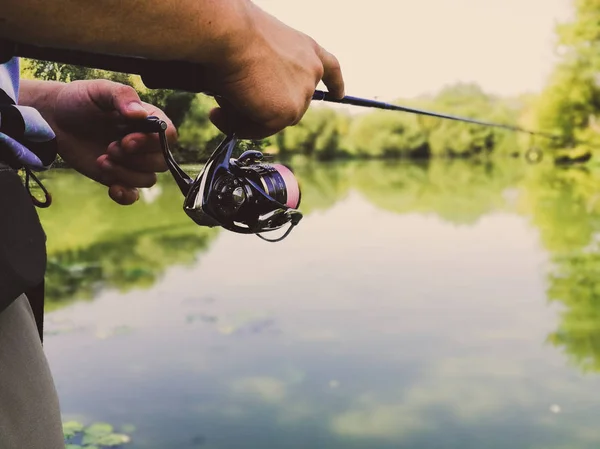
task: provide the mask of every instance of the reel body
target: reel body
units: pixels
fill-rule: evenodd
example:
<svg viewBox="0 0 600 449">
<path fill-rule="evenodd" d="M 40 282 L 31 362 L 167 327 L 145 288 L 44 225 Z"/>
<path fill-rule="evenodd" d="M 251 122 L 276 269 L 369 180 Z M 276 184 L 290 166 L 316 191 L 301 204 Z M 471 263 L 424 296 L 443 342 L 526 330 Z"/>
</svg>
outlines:
<svg viewBox="0 0 600 449">
<path fill-rule="evenodd" d="M 300 206 L 301 196 L 299 185 L 291 170 L 283 165 L 262 163 L 263 156 L 261 152 L 253 150 L 246 151 L 236 159 L 232 156 L 238 140 L 234 134 L 227 136 L 212 154 L 199 174 L 193 179 L 181 169 L 170 152 L 165 132 L 168 125 L 157 117 L 147 117 L 142 125 L 135 129 L 144 132 L 158 132 L 164 156 L 170 171 L 184 196 L 183 210 L 197 225 L 211 227 L 220 226 L 233 232 L 244 234 L 255 234 L 264 240 L 274 242 L 283 240 L 300 221 L 303 215 L 296 209 Z M 289 224 L 289 229 L 278 239 L 266 239 L 261 233 L 278 230 Z"/>
</svg>

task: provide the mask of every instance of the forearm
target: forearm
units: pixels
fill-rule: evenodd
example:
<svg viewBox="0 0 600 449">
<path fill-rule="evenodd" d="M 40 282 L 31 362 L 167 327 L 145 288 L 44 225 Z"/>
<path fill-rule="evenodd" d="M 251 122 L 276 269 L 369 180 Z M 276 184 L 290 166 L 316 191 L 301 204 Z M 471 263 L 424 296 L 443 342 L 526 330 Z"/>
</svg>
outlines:
<svg viewBox="0 0 600 449">
<path fill-rule="evenodd" d="M 249 27 L 251 5 L 249 0 L 53 0 L 5 0 L 0 11 L 0 37 L 24 43 L 102 53 L 145 57 L 159 60 L 174 59 L 211 64 L 224 57 L 231 48 L 243 42 L 243 33 Z"/>
<path fill-rule="evenodd" d="M 52 122 L 52 114 L 57 95 L 65 84 L 60 82 L 35 80 L 21 80 L 18 100 L 18 104 L 35 108 L 47 121 Z"/>
</svg>

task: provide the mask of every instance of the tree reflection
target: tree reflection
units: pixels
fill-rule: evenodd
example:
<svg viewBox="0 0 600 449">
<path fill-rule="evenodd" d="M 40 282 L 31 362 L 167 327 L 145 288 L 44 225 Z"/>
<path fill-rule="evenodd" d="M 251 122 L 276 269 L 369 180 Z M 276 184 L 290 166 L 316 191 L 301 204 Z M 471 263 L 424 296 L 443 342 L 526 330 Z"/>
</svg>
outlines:
<svg viewBox="0 0 600 449">
<path fill-rule="evenodd" d="M 548 294 L 550 300 L 559 302 L 564 306 L 558 330 L 549 335 L 548 339 L 554 346 L 562 349 L 574 363 L 578 365 L 584 372 L 595 371 L 600 371 L 600 281 L 598 277 L 600 266 L 600 248 L 595 244 L 591 251 L 577 251 L 571 254 L 556 257 L 557 270 L 549 276 L 550 283 Z"/>
<path fill-rule="evenodd" d="M 529 209 L 533 222 L 539 230 L 544 247 L 550 251 L 553 267 L 549 274 L 547 295 L 550 302 L 559 303 L 562 307 L 558 329 L 548 336 L 548 341 L 556 347 L 562 349 L 568 357 L 584 371 L 600 371 L 600 279 L 598 275 L 600 266 L 600 247 L 596 239 L 600 226 L 600 176 L 594 171 L 578 169 L 558 170 L 554 169 L 536 172 L 527 182 L 527 198 L 524 207 Z"/>
<path fill-rule="evenodd" d="M 55 199 L 53 206 L 39 213 L 48 237 L 48 267 L 46 279 L 46 290 L 47 310 L 53 310 L 75 300 L 92 299 L 103 289 L 112 288 L 122 291 L 152 286 L 169 266 L 194 263 L 198 254 L 206 250 L 219 231 L 215 229 L 197 227 L 181 210 L 182 198 L 177 186 L 163 175 L 160 179 L 157 189 L 152 191 L 149 200 L 142 199 L 131 207 L 118 206 L 108 198 L 105 188 L 82 177 L 71 171 L 57 171 L 45 180 Z"/>
<path fill-rule="evenodd" d="M 523 163 L 499 163 L 493 164 L 456 160 L 454 161 L 433 161 L 420 164 L 412 163 L 376 163 L 356 165 L 352 177 L 356 187 L 362 193 L 374 204 L 383 209 L 398 213 L 418 213 L 433 214 L 453 224 L 474 224 L 481 216 L 496 210 L 501 210 L 509 206 L 503 195 L 505 189 L 514 185 L 521 176 L 523 169 Z"/>
<path fill-rule="evenodd" d="M 434 214 L 453 224 L 471 225 L 484 215 L 494 211 L 510 210 L 527 217 L 538 230 L 543 247 L 550 252 L 553 267 L 548 276 L 548 300 L 562 305 L 559 328 L 547 338 L 550 343 L 565 352 L 570 359 L 584 370 L 600 370 L 600 247 L 594 239 L 600 228 L 600 174 L 592 169 L 557 169 L 553 167 L 531 166 L 516 160 L 474 163 L 467 161 L 425 161 L 421 163 L 387 162 L 383 161 L 320 163 L 298 161 L 292 164 L 302 188 L 302 212 L 307 215 L 330 209 L 355 189 L 376 206 L 399 214 L 412 213 Z M 174 182 L 166 175 L 159 177 L 158 186 L 147 201 L 143 200 L 128 208 L 111 203 L 104 188 L 70 171 L 55 171 L 45 180 L 56 201 L 50 209 L 39 211 L 48 236 L 49 259 L 47 281 L 48 311 L 77 300 L 92 299 L 103 289 L 112 288 L 122 291 L 153 286 L 169 266 L 195 263 L 199 254 L 207 250 L 220 230 L 198 227 L 181 211 L 182 197 Z M 506 200 L 506 190 L 519 189 L 518 201 L 512 203 Z"/>
</svg>

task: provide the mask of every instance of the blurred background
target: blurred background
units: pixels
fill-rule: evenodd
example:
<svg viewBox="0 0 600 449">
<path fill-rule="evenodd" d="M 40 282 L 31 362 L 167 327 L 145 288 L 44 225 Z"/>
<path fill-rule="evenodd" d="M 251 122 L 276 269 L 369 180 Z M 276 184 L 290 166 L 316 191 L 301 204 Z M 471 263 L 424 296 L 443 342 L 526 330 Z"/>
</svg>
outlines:
<svg viewBox="0 0 600 449">
<path fill-rule="evenodd" d="M 390 112 L 314 104 L 298 125 L 252 145 L 293 167 L 301 185 L 303 222 L 284 242 L 274 244 L 219 229 L 198 228 L 182 211 L 183 197 L 167 173 L 130 208 L 111 202 L 105 189 L 60 163 L 43 177 L 55 204 L 39 212 L 48 236 L 47 308 L 45 346 L 61 399 L 66 436 L 72 447 L 117 447 L 137 449 L 253 448 L 570 449 L 599 447 L 598 418 L 600 414 L 600 285 L 595 267 L 600 267 L 600 175 L 597 115 L 600 110 L 600 3 L 591 0 L 443 1 L 301 2 L 262 0 L 255 3 L 313 37 L 341 60 L 348 94 L 543 130 L 562 136 L 555 142 L 477 126 Z M 161 105 L 174 120 L 181 138 L 174 155 L 194 175 L 223 136 L 206 119 L 214 100 L 201 95 L 145 88 L 139 77 L 27 59 L 23 64 L 23 76 L 66 81 L 102 77 L 129 83 L 147 100 Z M 543 152 L 540 163 L 528 162 L 526 155 L 532 144 Z"/>
</svg>

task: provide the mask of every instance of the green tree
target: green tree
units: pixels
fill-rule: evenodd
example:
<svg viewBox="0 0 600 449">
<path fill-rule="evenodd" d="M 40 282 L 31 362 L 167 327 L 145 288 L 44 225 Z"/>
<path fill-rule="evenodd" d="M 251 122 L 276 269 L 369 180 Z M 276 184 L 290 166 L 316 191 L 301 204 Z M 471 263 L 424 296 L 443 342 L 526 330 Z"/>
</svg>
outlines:
<svg viewBox="0 0 600 449">
<path fill-rule="evenodd" d="M 209 120 L 209 113 L 211 109 L 218 106 L 214 98 L 199 94 L 194 96 L 178 130 L 179 136 L 179 151 L 174 155 L 182 162 L 199 162 L 207 159 L 224 136 Z"/>
<path fill-rule="evenodd" d="M 499 131 L 495 128 L 451 120 L 443 120 L 440 125 L 431 132 L 429 142 L 433 154 L 445 156 L 460 156 L 464 157 L 491 153 L 498 144 L 507 137 L 506 131 Z M 509 113 L 506 106 L 500 100 L 486 94 L 478 85 L 470 83 L 458 83 L 458 84 L 446 87 L 436 96 L 431 104 L 434 109 L 440 112 L 484 121 L 495 122 L 508 125 L 515 125 L 514 115 Z"/>
<path fill-rule="evenodd" d="M 297 125 L 282 130 L 277 136 L 275 140 L 280 155 L 299 154 L 323 160 L 329 160 L 343 154 L 342 138 L 347 130 L 349 118 L 345 115 L 327 106 L 315 106 L 309 109 Z"/>
<path fill-rule="evenodd" d="M 353 121 L 348 140 L 348 146 L 351 154 L 361 157 L 379 157 L 392 158 L 418 156 L 426 158 L 429 154 L 429 147 L 426 139 L 426 135 L 421 129 L 415 115 L 385 111 L 375 111 L 361 115 Z"/>
<path fill-rule="evenodd" d="M 600 109 L 600 52 L 600 33 L 598 25 L 600 21 L 600 3 L 595 0 L 574 0 L 575 17 L 573 21 L 557 26 L 558 44 L 557 51 L 561 52 L 561 59 L 540 98 L 537 106 L 538 126 L 558 134 L 561 138 L 555 141 L 549 141 L 547 147 L 554 150 L 569 147 L 579 148 L 579 151 L 589 151 L 600 143 L 600 127 L 598 122 Z"/>
</svg>

